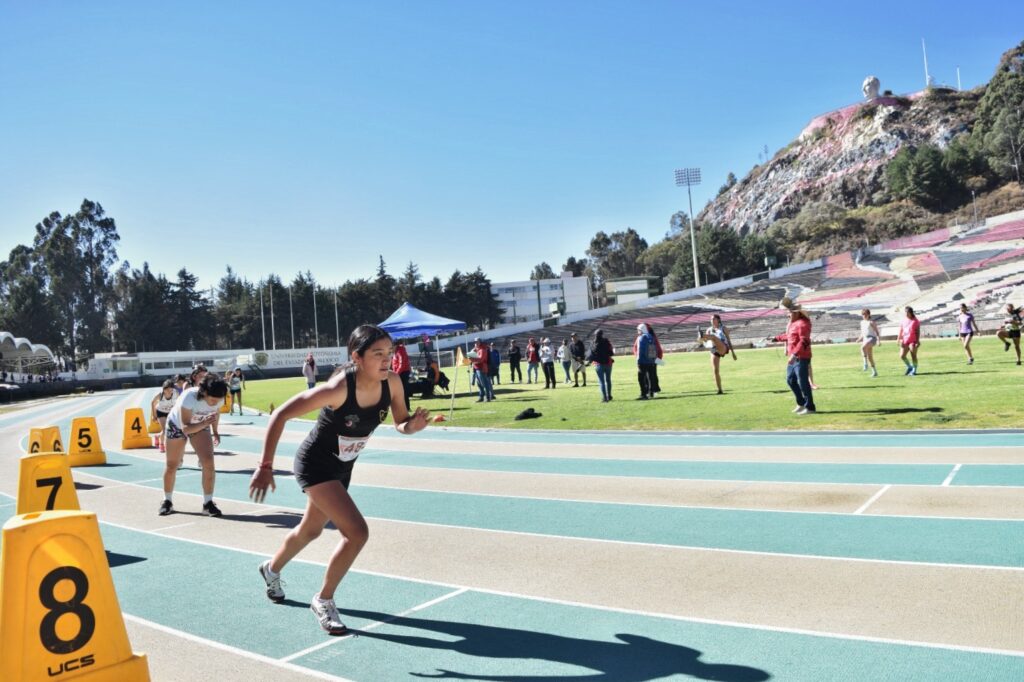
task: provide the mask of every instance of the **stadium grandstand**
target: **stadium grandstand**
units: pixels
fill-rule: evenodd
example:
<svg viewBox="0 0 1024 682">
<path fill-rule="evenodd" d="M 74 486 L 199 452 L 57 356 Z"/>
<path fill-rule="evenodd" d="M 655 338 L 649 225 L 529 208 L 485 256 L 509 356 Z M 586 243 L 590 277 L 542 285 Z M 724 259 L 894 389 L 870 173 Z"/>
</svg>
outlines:
<svg viewBox="0 0 1024 682">
<path fill-rule="evenodd" d="M 585 339 L 600 327 L 619 353 L 630 351 L 638 322 L 651 324 L 666 350 L 687 350 L 695 347 L 697 329 L 708 325 L 711 314 L 720 314 L 736 345 L 761 345 L 765 338 L 785 330 L 787 315 L 776 306 L 786 294 L 801 304 L 812 319 L 815 343 L 838 343 L 857 339 L 861 308 L 869 307 L 884 336 L 895 337 L 904 306 L 912 306 L 921 320 L 924 336 L 955 336 L 956 315 L 962 302 L 973 309 L 982 332 L 993 332 L 1003 323 L 1001 311 L 1007 301 L 1024 304 L 1024 211 L 989 219 L 980 227 L 944 228 L 795 266 L 644 300 L 513 327 L 502 327 L 477 335 L 504 348 L 513 337 L 523 343 L 528 337 L 562 339 L 575 332 Z"/>
</svg>

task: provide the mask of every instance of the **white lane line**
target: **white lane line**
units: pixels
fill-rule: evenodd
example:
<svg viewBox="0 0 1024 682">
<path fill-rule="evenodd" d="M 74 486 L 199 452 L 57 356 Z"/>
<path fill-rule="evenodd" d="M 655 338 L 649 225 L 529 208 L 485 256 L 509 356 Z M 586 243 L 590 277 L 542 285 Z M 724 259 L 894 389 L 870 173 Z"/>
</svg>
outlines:
<svg viewBox="0 0 1024 682">
<path fill-rule="evenodd" d="M 857 515 L 861 515 L 866 510 L 893 486 L 889 485 L 885 485 L 871 497 L 860 507 L 852 514 Z"/>
<path fill-rule="evenodd" d="M 283 662 L 289 662 L 324 648 L 340 641 L 344 641 L 359 635 L 359 633 L 364 632 L 381 627 L 403 617 L 467 592 L 470 588 L 462 587 L 432 600 L 420 604 L 384 620 L 374 622 L 357 630 L 353 630 L 341 637 L 330 639 L 280 659 Z"/>
<path fill-rule="evenodd" d="M 139 617 L 123 612 L 124 619 L 137 624 L 165 633 L 249 659 L 270 665 L 293 672 L 307 675 L 313 678 L 338 682 L 352 682 L 344 678 L 324 673 L 311 668 L 306 668 L 243 649 L 204 638 Z"/>
<path fill-rule="evenodd" d="M 152 532 L 157 533 L 165 532 L 165 531 L 173 529 L 195 525 L 195 522 L 189 522 L 185 523 L 179 524 L 163 527 L 157 528 L 152 529 Z"/>
<path fill-rule="evenodd" d="M 961 463 L 957 463 L 953 468 L 951 472 L 943 482 L 940 486 L 947 487 L 951 484 L 953 479 L 960 469 L 962 465 Z"/>
</svg>

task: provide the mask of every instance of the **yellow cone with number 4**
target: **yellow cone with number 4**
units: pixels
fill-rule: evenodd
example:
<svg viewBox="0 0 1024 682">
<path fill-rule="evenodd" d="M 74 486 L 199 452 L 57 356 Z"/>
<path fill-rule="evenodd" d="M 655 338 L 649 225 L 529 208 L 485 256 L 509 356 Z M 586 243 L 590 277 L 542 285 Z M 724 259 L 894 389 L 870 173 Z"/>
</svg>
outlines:
<svg viewBox="0 0 1024 682">
<path fill-rule="evenodd" d="M 14 516 L 4 524 L 0 549 L 0 679 L 28 682 L 53 679 L 100 682 L 146 681 L 150 679 L 146 657 L 132 652 L 94 513 L 79 511 L 47 511 Z"/>
<path fill-rule="evenodd" d="M 30 454 L 45 452 L 64 452 L 59 428 L 55 426 L 49 426 L 47 427 L 41 427 L 31 428 L 29 434 L 29 446 L 28 450 Z"/>
<path fill-rule="evenodd" d="M 70 467 L 102 465 L 106 463 L 106 455 L 102 448 L 95 417 L 77 417 L 72 421 L 70 435 L 70 447 L 68 453 L 68 463 Z"/>
<path fill-rule="evenodd" d="M 60 453 L 39 453 L 22 457 L 19 463 L 19 484 L 16 508 L 16 514 L 56 510 L 80 510 L 79 502 L 69 468 L 68 457 Z"/>
<path fill-rule="evenodd" d="M 148 448 L 153 446 L 147 434 L 147 425 L 145 417 L 141 408 L 136 407 L 125 410 L 124 417 L 124 424 L 122 444 L 122 449 Z"/>
</svg>

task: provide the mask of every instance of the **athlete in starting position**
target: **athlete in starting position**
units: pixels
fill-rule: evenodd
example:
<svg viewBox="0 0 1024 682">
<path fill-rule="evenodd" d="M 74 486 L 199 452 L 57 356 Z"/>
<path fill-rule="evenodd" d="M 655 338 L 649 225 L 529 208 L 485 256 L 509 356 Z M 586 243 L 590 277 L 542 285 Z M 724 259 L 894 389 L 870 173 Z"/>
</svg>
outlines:
<svg viewBox="0 0 1024 682">
<path fill-rule="evenodd" d="M 333 599 L 335 591 L 368 539 L 368 528 L 365 520 L 347 490 L 356 458 L 375 429 L 392 413 L 396 430 L 404 434 L 413 434 L 426 427 L 428 411 L 419 407 L 411 416 L 405 406 L 402 382 L 398 375 L 388 371 L 393 342 L 387 332 L 373 325 L 362 325 L 352 332 L 348 342 L 351 364 L 338 369 L 328 381 L 294 396 L 273 413 L 268 425 L 261 462 L 250 481 L 250 496 L 257 502 L 263 502 L 268 488 L 274 491 L 273 462 L 276 448 L 286 421 L 320 408 L 317 422 L 294 456 L 295 479 L 308 497 L 304 516 L 272 558 L 259 566 L 259 572 L 265 581 L 267 597 L 280 604 L 285 598 L 279 575 L 286 564 L 321 533 L 329 521 L 339 530 L 341 539 L 328 564 L 320 591 L 312 598 L 310 606 L 322 628 L 333 636 L 346 633 Z"/>
</svg>

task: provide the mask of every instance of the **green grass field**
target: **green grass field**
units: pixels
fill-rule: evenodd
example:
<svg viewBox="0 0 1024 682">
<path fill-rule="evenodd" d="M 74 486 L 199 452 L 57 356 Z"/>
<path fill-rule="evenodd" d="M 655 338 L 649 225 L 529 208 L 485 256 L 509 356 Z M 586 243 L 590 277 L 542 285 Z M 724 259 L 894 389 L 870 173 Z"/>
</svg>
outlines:
<svg viewBox="0 0 1024 682">
<path fill-rule="evenodd" d="M 620 357 L 613 370 L 613 402 L 602 403 L 595 373 L 588 370 L 588 387 L 573 388 L 560 383 L 554 391 L 535 385 L 508 384 L 508 365 L 502 365 L 502 384 L 496 387 L 497 401 L 476 404 L 477 395 L 468 391 L 468 375 L 463 367 L 458 380 L 459 393 L 451 426 L 546 429 L 724 430 L 847 430 L 858 429 L 1019 428 L 1024 384 L 1024 367 L 1016 367 L 1014 352 L 1004 353 L 1002 344 L 989 336 L 974 341 L 975 365 L 968 366 L 958 340 L 926 340 L 919 353 L 919 376 L 905 378 L 895 342 L 885 342 L 875 353 L 880 376 L 873 379 L 861 369 L 859 348 L 853 344 L 814 346 L 814 377 L 821 390 L 814 393 L 818 414 L 799 417 L 790 413 L 795 400 L 785 383 L 785 357 L 782 347 L 738 351 L 738 360 L 722 359 L 723 395 L 716 395 L 708 353 L 673 353 L 658 370 L 662 391 L 654 400 L 640 401 L 633 358 Z M 270 403 L 278 406 L 305 386 L 303 378 L 249 381 L 244 398 L 245 405 L 267 411 Z M 445 396 L 427 400 L 413 399 L 413 407 L 422 406 L 448 417 L 449 399 Z M 514 421 L 513 417 L 528 406 L 543 414 L 537 419 Z M 556 376 L 564 378 L 561 366 L 556 363 Z"/>
</svg>

